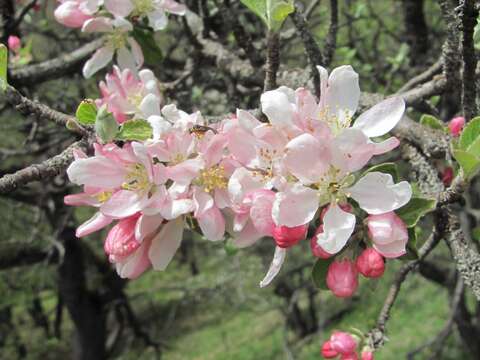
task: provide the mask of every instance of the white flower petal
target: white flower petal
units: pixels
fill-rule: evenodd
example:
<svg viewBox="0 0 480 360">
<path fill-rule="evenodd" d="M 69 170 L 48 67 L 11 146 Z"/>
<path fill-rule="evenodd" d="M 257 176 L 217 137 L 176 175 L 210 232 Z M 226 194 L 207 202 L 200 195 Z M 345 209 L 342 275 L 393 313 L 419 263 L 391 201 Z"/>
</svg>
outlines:
<svg viewBox="0 0 480 360">
<path fill-rule="evenodd" d="M 272 262 L 266 275 L 259 285 L 262 288 L 268 286 L 271 282 L 277 275 L 281 269 L 282 266 L 285 260 L 286 254 L 286 249 L 277 246 L 275 249 L 274 258 L 273 256 Z"/>
<path fill-rule="evenodd" d="M 328 86 L 325 92 L 325 105 L 330 115 L 335 115 L 341 123 L 345 122 L 347 117 L 353 115 L 357 109 L 360 95 L 359 80 L 358 75 L 349 64 L 334 69 L 330 75 L 328 81 Z"/>
<path fill-rule="evenodd" d="M 180 246 L 183 237 L 184 225 L 184 220 L 182 216 L 178 218 L 170 221 L 163 225 L 159 233 L 153 239 L 148 254 L 150 260 L 154 269 L 164 271 Z"/>
<path fill-rule="evenodd" d="M 197 218 L 198 223 L 203 234 L 208 240 L 213 241 L 219 241 L 223 239 L 225 231 L 225 220 L 219 209 L 215 206 L 213 206 Z"/>
<path fill-rule="evenodd" d="M 371 108 L 359 116 L 352 127 L 362 130 L 368 137 L 375 137 L 384 135 L 394 128 L 401 119 L 405 110 L 405 101 L 400 97 L 393 97 L 382 101 Z"/>
<path fill-rule="evenodd" d="M 92 57 L 84 64 L 83 71 L 84 78 L 88 78 L 104 67 L 112 60 L 114 52 L 110 47 L 102 47 L 96 51 Z"/>
<path fill-rule="evenodd" d="M 355 227 L 356 219 L 354 215 L 348 212 L 343 211 L 338 205 L 331 205 L 324 216 L 323 232 L 316 235 L 316 240 L 319 246 L 329 254 L 335 254 L 342 250 L 353 232 Z"/>
<path fill-rule="evenodd" d="M 370 172 L 357 181 L 355 185 L 345 191 L 351 195 L 351 197 L 359 203 L 360 207 L 370 214 L 381 214 L 392 211 L 401 207 L 408 203 L 412 195 L 412 190 L 410 184 L 405 181 L 395 184 L 393 182 L 392 175 L 379 172 Z"/>
<path fill-rule="evenodd" d="M 287 89 L 292 91 L 294 91 L 285 87 L 282 87 L 278 89 L 265 92 L 261 96 L 261 100 L 262 112 L 265 113 L 273 126 L 279 128 L 291 127 L 293 124 L 294 106 L 294 102 L 290 101 Z"/>
<path fill-rule="evenodd" d="M 319 199 L 315 190 L 303 186 L 299 184 L 296 184 L 288 188 L 285 191 L 276 193 L 276 197 L 272 209 L 272 217 L 277 225 L 282 225 L 292 227 L 303 225 L 311 221 L 318 209 L 319 203 Z"/>
</svg>

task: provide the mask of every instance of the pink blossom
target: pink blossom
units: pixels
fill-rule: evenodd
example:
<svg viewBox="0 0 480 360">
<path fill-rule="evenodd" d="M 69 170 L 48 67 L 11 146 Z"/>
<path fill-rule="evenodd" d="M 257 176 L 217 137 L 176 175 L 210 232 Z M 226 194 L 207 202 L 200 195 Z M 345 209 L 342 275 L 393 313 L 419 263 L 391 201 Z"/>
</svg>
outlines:
<svg viewBox="0 0 480 360">
<path fill-rule="evenodd" d="M 56 8 L 54 13 L 56 20 L 67 27 L 78 28 L 82 27 L 86 21 L 92 19 L 94 14 L 98 9 L 102 1 L 100 0 L 60 0 L 61 4 Z"/>
<path fill-rule="evenodd" d="M 134 215 L 134 216 L 120 220 L 109 232 L 104 243 L 104 248 L 107 255 L 109 255 L 110 261 L 114 262 L 117 259 L 125 257 L 131 254 L 140 246 L 140 242 L 136 241 L 135 236 L 135 227 L 139 215 Z"/>
<path fill-rule="evenodd" d="M 363 351 L 361 356 L 361 360 L 374 360 L 374 356 L 372 351 Z"/>
<path fill-rule="evenodd" d="M 18 54 L 19 51 L 21 47 L 21 42 L 20 38 L 14 35 L 12 35 L 8 37 L 8 46 L 11 51 L 17 54 Z"/>
<path fill-rule="evenodd" d="M 333 292 L 335 296 L 340 297 L 348 297 L 352 296 L 355 292 L 358 286 L 358 273 L 353 262 L 347 258 L 343 260 L 336 260 L 331 263 L 328 270 L 326 280 L 327 285 L 329 289 Z"/>
<path fill-rule="evenodd" d="M 342 355 L 340 359 L 341 360 L 358 360 L 358 355 L 355 353 L 350 353 L 352 354 Z"/>
<path fill-rule="evenodd" d="M 167 179 L 165 168 L 162 164 L 154 163 L 152 158 L 147 152 L 147 148 L 142 144 L 135 141 L 120 148 L 113 144 L 108 144 L 102 147 L 97 144 L 95 156 L 87 158 L 79 157 L 67 168 L 67 173 L 71 181 L 77 184 L 82 185 L 87 189 L 86 195 L 91 196 L 98 201 L 93 205 L 98 207 L 102 214 L 107 217 L 120 219 L 131 216 L 140 211 L 151 210 L 154 214 L 163 210 L 162 206 L 166 199 L 165 183 Z M 91 193 L 89 189 L 95 189 L 95 193 Z"/>
<path fill-rule="evenodd" d="M 393 212 L 387 212 L 387 213 L 375 215 L 371 215 L 367 217 L 367 222 L 370 239 L 373 241 L 373 247 L 383 256 L 387 258 L 394 258 L 402 256 L 406 253 L 406 247 L 408 240 L 408 232 L 405 223 Z"/>
<path fill-rule="evenodd" d="M 166 14 L 166 13 L 170 13 L 178 15 L 184 15 L 186 10 L 185 6 L 172 0 L 145 0 L 142 2 L 131 0 L 105 0 L 105 6 L 107 10 L 117 17 L 126 17 L 130 15 L 147 18 L 150 26 L 155 30 L 159 30 L 164 29 L 167 25 L 168 20 Z"/>
<path fill-rule="evenodd" d="M 288 248 L 296 244 L 300 241 L 305 238 L 308 229 L 308 225 L 301 225 L 295 227 L 279 226 L 275 226 L 273 230 L 273 237 L 277 245 L 282 248 Z"/>
<path fill-rule="evenodd" d="M 338 352 L 332 349 L 331 341 L 329 340 L 322 345 L 321 353 L 323 357 L 327 359 L 331 359 L 336 357 L 340 354 Z"/>
<path fill-rule="evenodd" d="M 137 77 L 131 69 L 120 70 L 117 66 L 114 66 L 113 72 L 106 75 L 106 80 L 99 83 L 99 87 L 103 98 L 98 103 L 99 106 L 107 103 L 108 109 L 115 117 L 119 123 L 123 122 L 130 116 L 135 116 L 139 118 L 147 119 L 151 116 L 160 116 L 160 95 L 157 80 L 151 71 L 147 69 L 141 70 Z"/>
<path fill-rule="evenodd" d="M 377 278 L 382 276 L 385 270 L 385 263 L 383 258 L 374 248 L 369 248 L 364 250 L 356 260 L 356 267 L 359 272 L 363 275 L 368 278 Z"/>
<path fill-rule="evenodd" d="M 97 50 L 85 64 L 83 68 L 83 73 L 84 77 L 88 78 L 106 66 L 112 60 L 114 55 L 117 54 L 117 63 L 121 69 L 129 69 L 136 73 L 143 64 L 144 59 L 142 51 L 140 46 L 134 38 L 129 35 L 133 28 L 132 24 L 123 18 L 118 18 L 112 19 L 105 17 L 97 17 L 86 20 L 83 24 L 82 31 L 87 33 L 94 32 L 105 33 L 105 41 L 103 46 Z"/>
<path fill-rule="evenodd" d="M 344 332 L 336 331 L 331 335 L 330 340 L 331 348 L 340 354 L 345 355 L 349 355 L 355 353 L 356 348 L 357 344 L 355 340 L 351 334 Z"/>
<path fill-rule="evenodd" d="M 457 137 L 459 136 L 465 124 L 465 118 L 461 116 L 457 117 L 456 117 L 450 120 L 448 127 L 452 136 Z"/>
</svg>

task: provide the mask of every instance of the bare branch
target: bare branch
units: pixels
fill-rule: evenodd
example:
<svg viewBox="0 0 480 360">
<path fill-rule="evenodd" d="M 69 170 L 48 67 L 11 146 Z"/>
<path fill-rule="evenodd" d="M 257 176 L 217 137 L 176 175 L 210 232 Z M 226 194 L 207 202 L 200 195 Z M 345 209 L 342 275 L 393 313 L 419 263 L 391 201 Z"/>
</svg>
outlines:
<svg viewBox="0 0 480 360">
<path fill-rule="evenodd" d="M 76 148 L 80 148 L 86 151 L 88 143 L 87 140 L 82 140 L 72 144 L 60 154 L 53 157 L 39 164 L 34 164 L 27 167 L 12 174 L 7 174 L 0 178 L 0 193 L 7 193 L 13 191 L 18 188 L 31 182 L 51 178 L 56 176 L 63 172 L 71 162 L 73 159 L 73 150 Z"/>
</svg>

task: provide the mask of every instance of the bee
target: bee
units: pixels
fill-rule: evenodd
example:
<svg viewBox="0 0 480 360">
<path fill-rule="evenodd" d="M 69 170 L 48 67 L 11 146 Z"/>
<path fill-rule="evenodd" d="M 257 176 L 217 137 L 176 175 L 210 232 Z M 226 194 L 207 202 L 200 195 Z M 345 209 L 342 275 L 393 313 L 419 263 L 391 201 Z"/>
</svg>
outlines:
<svg viewBox="0 0 480 360">
<path fill-rule="evenodd" d="M 193 134 L 200 138 L 204 136 L 204 134 L 210 130 L 215 134 L 218 134 L 218 132 L 214 129 L 208 126 L 198 125 L 194 125 L 193 127 L 189 129 L 190 134 Z"/>
</svg>

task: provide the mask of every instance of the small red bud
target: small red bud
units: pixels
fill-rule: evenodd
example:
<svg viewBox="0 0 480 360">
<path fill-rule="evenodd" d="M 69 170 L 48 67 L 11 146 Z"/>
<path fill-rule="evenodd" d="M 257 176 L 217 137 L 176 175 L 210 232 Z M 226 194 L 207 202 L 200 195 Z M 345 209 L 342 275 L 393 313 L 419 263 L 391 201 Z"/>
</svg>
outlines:
<svg viewBox="0 0 480 360">
<path fill-rule="evenodd" d="M 364 276 L 368 278 L 377 278 L 382 276 L 385 270 L 385 263 L 383 258 L 376 250 L 372 248 L 368 248 L 362 252 L 356 261 L 356 267 L 359 272 Z"/>
</svg>

